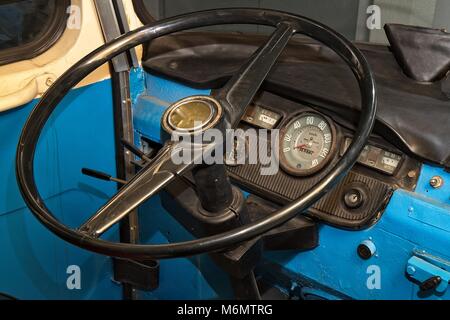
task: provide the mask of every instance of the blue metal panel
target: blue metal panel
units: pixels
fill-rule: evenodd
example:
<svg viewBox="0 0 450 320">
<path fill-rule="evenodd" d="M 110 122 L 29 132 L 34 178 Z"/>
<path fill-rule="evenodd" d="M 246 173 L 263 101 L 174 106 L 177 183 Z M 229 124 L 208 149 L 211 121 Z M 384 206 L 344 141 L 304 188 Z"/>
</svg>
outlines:
<svg viewBox="0 0 450 320">
<path fill-rule="evenodd" d="M 293 278 L 306 279 L 314 292 L 328 291 L 331 297 L 338 291 L 341 295 L 359 299 L 423 299 L 418 295 L 419 287 L 406 276 L 406 268 L 409 260 L 418 249 L 448 260 L 450 256 L 450 208 L 449 204 L 450 186 L 450 174 L 440 168 L 424 165 L 421 173 L 416 192 L 396 191 L 379 223 L 367 230 L 359 231 L 347 231 L 324 225 L 320 225 L 320 244 L 317 249 L 307 252 L 291 252 L 267 253 L 267 259 L 274 262 L 289 274 L 294 274 Z M 208 92 L 196 90 L 146 74 L 147 92 L 136 100 L 134 119 L 137 132 L 160 142 L 160 117 L 169 104 L 188 95 L 201 94 L 208 94 Z M 363 260 L 357 254 L 356 249 L 364 240 L 371 240 L 376 248 L 375 256 L 368 260 Z M 436 175 L 442 176 L 445 185 L 439 189 L 432 189 L 429 185 L 430 178 Z M 443 295 L 431 295 L 428 299 L 450 299 L 450 292 Z M 173 238 L 181 231 L 172 225 L 166 230 L 174 233 Z M 150 209 L 142 214 L 152 214 L 156 211 Z M 167 218 L 162 217 L 157 220 L 162 224 Z"/>
<path fill-rule="evenodd" d="M 133 104 L 135 104 L 138 98 L 145 90 L 146 82 L 146 78 L 144 70 L 141 68 L 133 68 L 130 72 L 130 95 L 132 103 Z"/>
<path fill-rule="evenodd" d="M 26 207 L 18 190 L 15 174 L 15 154 L 20 131 L 36 100 L 22 107 L 0 114 L 0 214 L 0 292 L 7 293 L 22 299 L 117 299 L 121 298 L 121 287 L 112 281 L 112 264 L 109 258 L 93 254 L 74 247 L 58 239 L 42 227 Z M 62 221 L 76 227 L 88 217 L 116 191 L 114 185 L 83 176 L 80 171 L 83 166 L 115 173 L 111 82 L 108 80 L 72 91 L 61 104 L 45 129 L 37 148 L 35 165 L 37 185 L 47 204 Z M 65 284 L 69 275 L 66 272 L 69 265 L 78 265 L 81 269 L 81 290 L 69 290 Z M 116 238 L 114 229 L 107 237 Z"/>
<path fill-rule="evenodd" d="M 146 92 L 143 94 L 137 97 L 133 112 L 134 127 L 137 132 L 156 142 L 161 142 L 161 118 L 166 109 L 173 103 L 186 97 L 193 95 L 209 95 L 211 90 L 199 90 L 193 89 L 178 83 L 147 74 L 146 77 Z"/>
<path fill-rule="evenodd" d="M 211 90 L 205 90 L 195 89 L 187 86 L 180 83 L 175 82 L 149 74 L 146 74 L 146 86 L 147 90 L 146 95 L 156 97 L 169 103 L 173 103 L 186 97 L 194 95 L 209 95 L 211 92 Z"/>
</svg>

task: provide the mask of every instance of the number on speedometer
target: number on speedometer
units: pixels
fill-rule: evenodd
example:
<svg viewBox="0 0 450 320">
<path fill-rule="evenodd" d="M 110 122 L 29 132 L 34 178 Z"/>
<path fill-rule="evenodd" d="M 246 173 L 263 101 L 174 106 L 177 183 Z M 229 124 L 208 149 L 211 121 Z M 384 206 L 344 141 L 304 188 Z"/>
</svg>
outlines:
<svg viewBox="0 0 450 320">
<path fill-rule="evenodd" d="M 309 175 L 319 171 L 332 158 L 334 147 L 336 132 L 334 126 L 325 117 L 315 113 L 304 113 L 290 120 L 281 132 L 280 161 L 281 167 L 290 174 L 301 176 Z"/>
</svg>

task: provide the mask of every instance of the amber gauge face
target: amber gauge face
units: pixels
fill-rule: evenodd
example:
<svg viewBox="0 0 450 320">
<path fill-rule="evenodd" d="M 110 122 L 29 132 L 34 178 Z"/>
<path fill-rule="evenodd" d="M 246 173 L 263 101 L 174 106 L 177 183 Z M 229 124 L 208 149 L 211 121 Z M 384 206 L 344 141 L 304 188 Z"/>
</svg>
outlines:
<svg viewBox="0 0 450 320">
<path fill-rule="evenodd" d="M 196 133 L 202 132 L 211 128 L 220 120 L 223 114 L 223 110 L 219 102 L 210 96 L 191 96 L 176 102 L 167 109 L 162 118 L 162 126 L 165 131 L 171 134 L 175 132 L 190 135 Z"/>
<path fill-rule="evenodd" d="M 194 100 L 185 103 L 174 109 L 169 115 L 169 124 L 174 128 L 181 130 L 193 130 L 201 128 L 204 124 L 209 122 L 213 116 L 213 112 L 214 110 L 212 104 L 207 101 L 198 100 Z"/>
<path fill-rule="evenodd" d="M 334 154 L 335 146 L 336 132 L 332 123 L 323 116 L 315 113 L 303 113 L 293 118 L 283 129 L 280 136 L 281 141 L 280 146 L 280 165 L 288 173 L 299 176 L 304 176 L 314 174 L 323 168 L 330 160 Z"/>
</svg>

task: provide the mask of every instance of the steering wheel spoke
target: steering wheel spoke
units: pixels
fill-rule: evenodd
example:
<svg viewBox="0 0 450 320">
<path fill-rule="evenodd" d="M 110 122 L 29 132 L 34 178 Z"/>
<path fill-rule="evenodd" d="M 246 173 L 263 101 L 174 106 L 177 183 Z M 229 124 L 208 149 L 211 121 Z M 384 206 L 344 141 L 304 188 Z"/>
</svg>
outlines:
<svg viewBox="0 0 450 320">
<path fill-rule="evenodd" d="M 79 228 L 79 231 L 91 237 L 98 238 L 115 224 L 125 217 L 138 206 L 157 193 L 175 179 L 191 169 L 203 154 L 204 151 L 209 149 L 212 145 L 185 145 L 181 143 L 167 142 L 151 162 L 145 165 L 136 176 L 121 188 L 118 193 L 114 196 L 103 206 L 87 221 Z M 184 150 L 193 153 L 188 161 L 174 161 L 174 155 Z"/>
<path fill-rule="evenodd" d="M 267 42 L 256 51 L 245 65 L 230 79 L 226 85 L 215 94 L 216 98 L 222 103 L 227 110 L 231 127 L 235 127 L 242 117 L 248 106 L 254 98 L 262 84 L 271 70 L 280 55 L 283 51 L 294 34 L 295 30 L 294 25 L 290 22 L 280 22 L 276 29 L 272 34 Z"/>
</svg>

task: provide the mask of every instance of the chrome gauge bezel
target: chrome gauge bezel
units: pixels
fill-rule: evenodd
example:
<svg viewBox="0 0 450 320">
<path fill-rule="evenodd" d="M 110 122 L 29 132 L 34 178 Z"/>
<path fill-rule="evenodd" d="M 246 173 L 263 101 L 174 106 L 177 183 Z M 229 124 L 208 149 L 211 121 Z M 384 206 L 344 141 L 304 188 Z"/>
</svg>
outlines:
<svg viewBox="0 0 450 320">
<path fill-rule="evenodd" d="M 164 113 L 162 119 L 162 127 L 167 133 L 172 134 L 175 132 L 182 135 L 193 135 L 198 134 L 212 128 L 219 122 L 223 115 L 223 110 L 221 105 L 217 100 L 210 96 L 190 96 L 179 101 L 170 106 Z M 190 128 L 178 128 L 172 123 L 171 118 L 177 109 L 183 106 L 193 102 L 201 102 L 208 106 L 210 111 L 210 115 L 208 117 L 201 126 L 198 126 Z"/>
<path fill-rule="evenodd" d="M 334 123 L 330 118 L 323 114 L 318 112 L 312 111 L 302 111 L 291 116 L 284 121 L 281 127 L 279 138 L 280 140 L 279 145 L 280 143 L 279 153 L 280 167 L 287 173 L 291 175 L 300 177 L 309 176 L 314 174 L 322 170 L 335 156 L 337 152 L 338 138 L 338 132 L 336 127 Z M 325 120 L 330 129 L 332 139 L 329 152 L 327 156 L 316 166 L 312 168 L 308 169 L 300 169 L 292 167 L 287 161 L 284 154 L 283 149 L 283 142 L 286 134 L 288 130 L 298 119 L 303 118 L 308 116 L 312 116 L 319 117 Z"/>
</svg>

